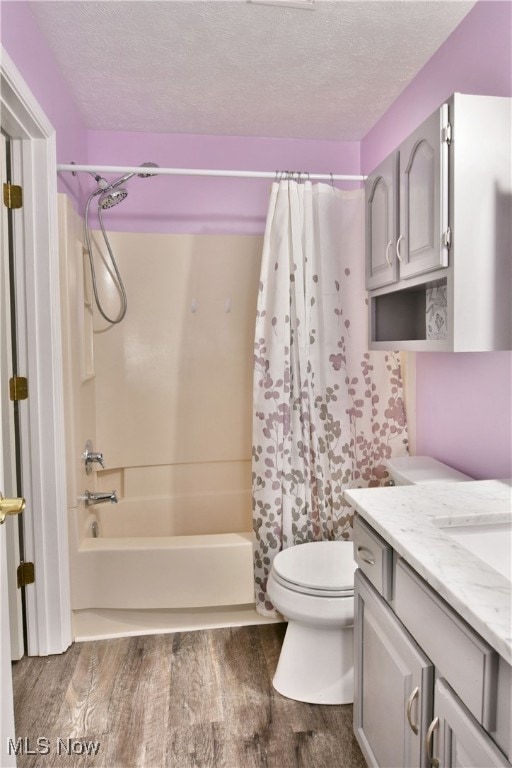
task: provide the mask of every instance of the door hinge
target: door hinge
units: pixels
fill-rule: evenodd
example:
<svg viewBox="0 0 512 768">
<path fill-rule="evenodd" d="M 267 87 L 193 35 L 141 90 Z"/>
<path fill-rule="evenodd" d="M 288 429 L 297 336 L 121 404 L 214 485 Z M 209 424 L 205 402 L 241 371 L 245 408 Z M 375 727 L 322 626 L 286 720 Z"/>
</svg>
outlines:
<svg viewBox="0 0 512 768">
<path fill-rule="evenodd" d="M 447 123 L 445 127 L 443 127 L 442 132 L 442 141 L 448 143 L 446 144 L 450 144 L 452 140 L 452 128 L 451 123 Z"/>
<path fill-rule="evenodd" d="M 443 233 L 442 238 L 442 245 L 447 248 L 450 249 L 452 244 L 452 232 L 450 227 L 448 227 L 446 231 Z"/>
<path fill-rule="evenodd" d="M 30 562 L 21 562 L 17 570 L 17 584 L 18 588 L 26 586 L 35 582 L 35 574 L 34 563 Z"/>
<path fill-rule="evenodd" d="M 9 209 L 18 209 L 22 207 L 23 203 L 22 186 L 12 184 L 9 182 L 3 184 L 3 193 L 4 205 Z"/>
<path fill-rule="evenodd" d="M 9 381 L 10 401 L 17 401 L 24 400 L 28 398 L 28 381 L 26 377 L 14 376 Z"/>
</svg>

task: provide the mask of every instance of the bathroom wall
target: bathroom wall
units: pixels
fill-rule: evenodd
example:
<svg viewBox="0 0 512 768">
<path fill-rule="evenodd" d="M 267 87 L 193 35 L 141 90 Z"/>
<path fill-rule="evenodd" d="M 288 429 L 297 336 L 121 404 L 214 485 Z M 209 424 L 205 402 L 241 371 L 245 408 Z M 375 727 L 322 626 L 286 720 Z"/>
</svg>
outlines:
<svg viewBox="0 0 512 768">
<path fill-rule="evenodd" d="M 135 165 L 150 160 L 163 167 L 271 171 L 279 169 L 308 170 L 324 173 L 360 174 L 359 142 L 346 142 L 229 136 L 146 134 L 122 132 L 90 131 L 88 137 L 88 157 L 90 163 L 100 165 Z M 128 188 L 129 195 L 124 203 L 109 212 L 109 228 L 116 231 L 193 233 L 202 234 L 263 234 L 271 181 L 267 180 L 205 177 L 167 176 L 132 180 Z"/>
<path fill-rule="evenodd" d="M 152 159 L 161 166 L 250 170 L 314 170 L 319 172 L 360 174 L 360 142 L 345 142 L 229 136 L 147 134 L 124 132 L 91 131 L 74 103 L 69 90 L 25 0 L 3 0 L 0 4 L 0 30 L 1 42 L 56 130 L 58 162 L 133 165 Z M 130 194 L 123 206 L 110 212 L 109 227 L 116 231 L 149 232 L 259 234 L 263 233 L 270 183 L 262 180 L 167 177 L 150 179 L 151 184 L 135 178 L 130 185 Z M 58 176 L 58 190 L 71 196 L 77 210 L 82 211 L 87 194 L 95 182 L 83 173 L 73 177 L 67 172 Z"/>
<path fill-rule="evenodd" d="M 226 492 L 250 491 L 252 368 L 252 352 L 262 241 L 261 236 L 213 235 L 177 235 L 113 232 L 109 237 L 128 294 L 128 313 L 122 323 L 108 328 L 96 312 L 94 342 L 97 442 L 104 454 L 110 472 L 102 473 L 101 485 L 118 489 L 123 496 L 163 496 L 197 493 L 198 489 Z M 107 312 L 115 316 L 118 306 L 117 295 L 111 296 L 111 284 L 105 269 L 98 273 L 100 295 L 104 297 Z"/>
<path fill-rule="evenodd" d="M 512 354 L 508 352 L 499 353 L 447 354 L 422 353 L 416 355 L 416 453 L 431 455 L 478 479 L 512 476 Z M 362 172 L 368 172 L 393 150 L 399 142 L 453 92 L 512 96 L 512 3 L 480 0 L 449 38 L 364 139 L 361 146 Z"/>
<path fill-rule="evenodd" d="M 289 140 L 151 136 L 97 132 L 87 132 L 54 61 L 39 32 L 26 1 L 0 3 L 2 43 L 57 130 L 58 161 L 140 162 L 150 158 L 161 164 L 203 167 L 277 168 L 304 167 L 328 171 L 359 171 L 359 144 L 347 145 L 335 142 L 305 142 Z M 439 355 L 417 354 L 417 453 L 430 453 L 477 477 L 511 474 L 512 363 L 510 354 Z M 481 0 L 360 144 L 362 172 L 369 171 L 452 91 L 511 95 L 512 50 L 511 37 L 511 3 L 491 0 Z M 119 217 L 115 225 L 120 232 L 132 228 L 135 232 L 258 233 L 262 231 L 269 185 L 257 181 L 162 179 L 133 180 L 126 202 L 111 213 Z M 58 186 L 76 196 L 86 192 L 89 177 L 77 179 L 62 175 Z"/>
<path fill-rule="evenodd" d="M 37 26 L 28 4 L 25 0 L 1 0 L 0 5 L 0 33 L 2 45 L 24 79 L 56 131 L 57 156 L 59 162 L 69 162 L 75 157 L 84 157 L 87 153 L 87 134 L 85 122 L 74 103 L 67 84 L 63 78 L 53 55 L 48 48 Z M 68 191 L 72 196 L 76 186 L 72 189 L 68 184 L 69 179 L 62 177 L 58 179 L 59 191 Z"/>
<path fill-rule="evenodd" d="M 87 513 L 80 499 L 86 489 L 92 491 L 96 489 L 96 473 L 87 476 L 82 456 L 87 441 L 96 442 L 95 426 L 96 420 L 95 385 L 93 374 L 93 333 L 90 282 L 83 242 L 83 221 L 76 213 L 69 197 L 64 194 L 58 194 L 59 229 L 59 271 L 61 294 L 62 338 L 64 386 L 67 498 L 71 552 L 71 562 L 78 542 L 83 536 Z"/>
</svg>

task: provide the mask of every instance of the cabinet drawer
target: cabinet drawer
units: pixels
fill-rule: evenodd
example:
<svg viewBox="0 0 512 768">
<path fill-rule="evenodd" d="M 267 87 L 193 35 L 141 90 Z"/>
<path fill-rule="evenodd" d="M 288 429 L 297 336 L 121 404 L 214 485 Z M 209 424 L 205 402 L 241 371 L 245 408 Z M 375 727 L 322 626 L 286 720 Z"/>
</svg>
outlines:
<svg viewBox="0 0 512 768">
<path fill-rule="evenodd" d="M 354 519 L 354 559 L 359 567 L 377 590 L 386 600 L 390 600 L 392 596 L 392 548 L 357 514 Z"/>
<path fill-rule="evenodd" d="M 495 730 L 496 717 L 498 654 L 447 606 L 436 594 L 402 559 L 397 559 L 394 577 L 394 611 L 443 676 L 463 701 L 475 718 L 489 731 Z"/>
</svg>

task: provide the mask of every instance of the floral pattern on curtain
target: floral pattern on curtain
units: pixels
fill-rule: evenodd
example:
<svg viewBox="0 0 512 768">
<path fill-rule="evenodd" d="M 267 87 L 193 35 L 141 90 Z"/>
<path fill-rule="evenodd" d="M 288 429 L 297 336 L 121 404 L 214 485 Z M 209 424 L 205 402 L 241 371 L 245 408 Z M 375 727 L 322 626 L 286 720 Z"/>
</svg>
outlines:
<svg viewBox="0 0 512 768">
<path fill-rule="evenodd" d="M 265 590 L 273 558 L 282 548 L 309 541 L 351 538 L 353 511 L 343 498 L 344 489 L 380 485 L 388 476 L 383 461 L 391 456 L 407 454 L 407 435 L 399 357 L 394 353 L 368 352 L 364 246 L 364 191 L 343 192 L 327 185 L 281 181 L 272 185 L 264 242 L 256 324 L 254 356 L 253 487 L 254 556 L 256 607 L 261 614 L 276 614 Z"/>
</svg>

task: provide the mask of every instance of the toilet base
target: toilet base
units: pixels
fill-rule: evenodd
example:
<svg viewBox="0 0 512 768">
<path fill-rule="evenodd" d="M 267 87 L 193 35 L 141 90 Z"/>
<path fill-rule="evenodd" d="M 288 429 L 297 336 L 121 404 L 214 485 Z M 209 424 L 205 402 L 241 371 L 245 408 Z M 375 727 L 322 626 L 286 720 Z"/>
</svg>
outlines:
<svg viewBox="0 0 512 768">
<path fill-rule="evenodd" d="M 353 702 L 353 627 L 317 628 L 294 621 L 289 621 L 277 668 L 273 680 L 273 686 L 281 695 L 294 700 L 316 704 L 347 704 Z"/>
</svg>

